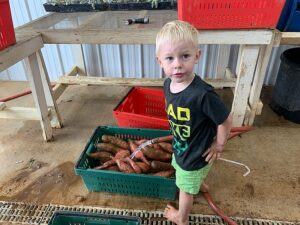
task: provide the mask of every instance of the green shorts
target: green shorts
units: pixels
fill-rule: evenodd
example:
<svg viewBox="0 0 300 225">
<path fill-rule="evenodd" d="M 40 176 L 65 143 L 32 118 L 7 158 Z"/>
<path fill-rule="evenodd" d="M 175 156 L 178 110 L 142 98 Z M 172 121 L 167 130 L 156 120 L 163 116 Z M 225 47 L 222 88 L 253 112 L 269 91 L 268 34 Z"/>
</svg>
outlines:
<svg viewBox="0 0 300 225">
<path fill-rule="evenodd" d="M 172 166 L 175 168 L 176 172 L 176 185 L 180 190 L 193 195 L 198 194 L 200 190 L 200 187 L 202 183 L 206 177 L 211 168 L 211 164 L 209 164 L 202 168 L 198 170 L 191 171 L 187 171 L 180 168 L 178 164 L 177 164 L 174 155 L 172 158 Z"/>
</svg>

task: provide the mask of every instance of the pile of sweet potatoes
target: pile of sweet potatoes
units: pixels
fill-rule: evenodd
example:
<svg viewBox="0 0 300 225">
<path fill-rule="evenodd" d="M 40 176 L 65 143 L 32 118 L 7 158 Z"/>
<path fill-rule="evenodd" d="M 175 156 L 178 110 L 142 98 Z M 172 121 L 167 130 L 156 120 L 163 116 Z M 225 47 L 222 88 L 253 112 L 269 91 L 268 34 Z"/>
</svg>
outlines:
<svg viewBox="0 0 300 225">
<path fill-rule="evenodd" d="M 117 171 L 126 173 L 149 174 L 156 176 L 172 177 L 175 175 L 175 171 L 170 162 L 171 162 L 172 147 L 170 143 L 165 142 L 149 145 L 144 148 L 140 151 L 136 151 L 137 147 L 148 140 L 144 139 L 138 140 L 124 140 L 118 137 L 110 135 L 102 135 L 100 142 L 95 144 L 97 151 L 88 154 L 89 157 L 97 161 L 98 165 L 93 169 L 100 170 L 106 170 Z M 130 156 L 133 152 L 135 155 L 132 160 Z"/>
</svg>

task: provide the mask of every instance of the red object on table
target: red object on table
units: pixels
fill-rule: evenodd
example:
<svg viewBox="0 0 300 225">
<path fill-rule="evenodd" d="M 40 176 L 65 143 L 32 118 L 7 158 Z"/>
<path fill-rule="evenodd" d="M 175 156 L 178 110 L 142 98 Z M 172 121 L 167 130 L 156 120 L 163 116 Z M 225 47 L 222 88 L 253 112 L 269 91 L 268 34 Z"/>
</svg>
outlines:
<svg viewBox="0 0 300 225">
<path fill-rule="evenodd" d="M 16 41 L 14 29 L 10 8 L 9 1 L 7 0 L 0 0 L 0 50 L 1 50 L 11 45 L 16 43 Z"/>
<path fill-rule="evenodd" d="M 262 28 L 275 28 L 279 19 L 282 10 L 286 0 L 178 0 L 178 19 L 189 22 L 198 29 L 229 29 Z"/>
</svg>

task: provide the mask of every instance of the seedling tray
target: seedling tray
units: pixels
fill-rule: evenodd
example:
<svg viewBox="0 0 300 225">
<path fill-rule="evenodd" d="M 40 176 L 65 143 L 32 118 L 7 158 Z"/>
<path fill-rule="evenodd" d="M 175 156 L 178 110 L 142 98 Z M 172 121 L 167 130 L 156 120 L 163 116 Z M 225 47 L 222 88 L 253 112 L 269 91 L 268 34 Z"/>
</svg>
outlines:
<svg viewBox="0 0 300 225">
<path fill-rule="evenodd" d="M 150 197 L 174 200 L 176 197 L 177 189 L 175 183 L 175 178 L 170 178 L 155 176 L 144 174 L 135 174 L 111 171 L 93 169 L 96 165 L 96 161 L 88 157 L 88 154 L 96 151 L 95 143 L 100 143 L 101 138 L 104 134 L 117 136 L 125 140 L 132 139 L 132 140 L 145 139 L 152 139 L 157 137 L 168 136 L 172 132 L 165 130 L 130 128 L 123 128 L 108 126 L 98 126 L 95 130 L 75 166 L 75 173 L 81 177 L 87 189 L 91 192 L 109 192 L 130 195 Z"/>
<path fill-rule="evenodd" d="M 77 212 L 65 211 L 56 211 L 51 218 L 49 223 L 47 224 L 50 225 L 66 225 L 64 224 L 71 225 L 139 225 L 141 224 L 141 220 L 139 217 L 127 216 L 108 215 L 104 214 L 90 213 Z"/>
<path fill-rule="evenodd" d="M 177 9 L 177 5 L 176 2 L 170 1 L 166 1 L 168 2 L 159 2 L 157 6 L 152 6 L 152 4 L 147 2 L 145 3 L 114 3 L 92 4 L 59 4 L 43 3 L 44 7 L 47 12 L 61 12 L 63 13 L 76 12 L 102 11 L 111 10 L 116 11 L 121 10 L 119 11 L 150 10 L 168 10 Z"/>
</svg>

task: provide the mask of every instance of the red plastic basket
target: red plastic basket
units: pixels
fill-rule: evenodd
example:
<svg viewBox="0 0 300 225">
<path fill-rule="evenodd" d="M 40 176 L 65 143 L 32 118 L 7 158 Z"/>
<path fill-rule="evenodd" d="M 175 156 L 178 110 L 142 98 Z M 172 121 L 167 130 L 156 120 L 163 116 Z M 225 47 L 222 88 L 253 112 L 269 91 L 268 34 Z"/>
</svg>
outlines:
<svg viewBox="0 0 300 225">
<path fill-rule="evenodd" d="M 122 127 L 141 128 L 152 128 L 168 130 L 169 126 L 165 109 L 165 102 L 164 93 L 162 89 L 147 88 L 137 87 L 133 87 L 129 92 L 119 104 L 118 104 L 113 111 L 113 116 L 116 118 L 118 126 Z"/>
<path fill-rule="evenodd" d="M 6 47 L 15 43 L 16 43 L 16 41 L 14 29 L 10 8 L 9 1 L 7 0 L 0 0 L 0 50 L 6 48 Z"/>
<path fill-rule="evenodd" d="M 178 0 L 178 19 L 189 22 L 198 29 L 232 29 L 255 28 L 275 28 L 279 19 L 285 0 Z"/>
</svg>

